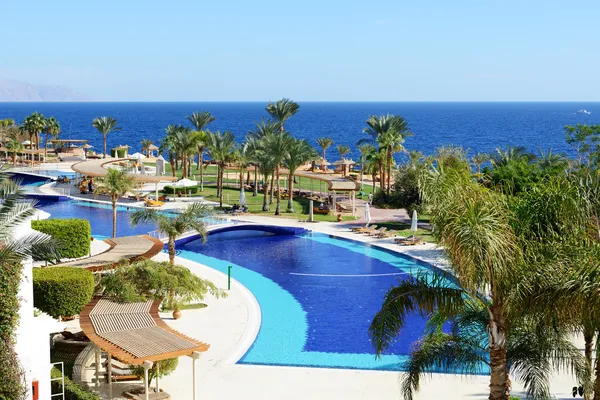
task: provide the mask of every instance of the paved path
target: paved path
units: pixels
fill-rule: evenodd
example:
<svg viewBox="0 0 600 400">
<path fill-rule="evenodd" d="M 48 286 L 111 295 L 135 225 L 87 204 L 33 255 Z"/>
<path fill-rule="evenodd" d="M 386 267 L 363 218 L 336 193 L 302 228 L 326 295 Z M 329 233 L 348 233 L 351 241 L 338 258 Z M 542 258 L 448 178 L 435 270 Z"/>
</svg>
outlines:
<svg viewBox="0 0 600 400">
<path fill-rule="evenodd" d="M 104 240 L 111 246 L 110 249 L 94 256 L 54 265 L 53 267 L 73 267 L 84 268 L 93 271 L 97 271 L 113 267 L 124 258 L 132 260 L 143 257 L 151 258 L 161 252 L 164 246 L 162 242 L 157 239 L 147 235 L 140 235 L 109 239 Z"/>
</svg>

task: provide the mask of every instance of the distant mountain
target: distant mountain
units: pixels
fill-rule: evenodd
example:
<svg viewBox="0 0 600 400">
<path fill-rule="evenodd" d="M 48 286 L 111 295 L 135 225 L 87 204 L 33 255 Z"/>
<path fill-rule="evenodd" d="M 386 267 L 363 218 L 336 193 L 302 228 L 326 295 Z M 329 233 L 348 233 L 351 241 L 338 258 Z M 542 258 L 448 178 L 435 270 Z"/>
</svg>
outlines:
<svg viewBox="0 0 600 400">
<path fill-rule="evenodd" d="M 85 95 L 64 87 L 56 86 L 39 85 L 16 81 L 0 79 L 0 102 L 74 102 L 89 101 L 90 99 Z"/>
</svg>

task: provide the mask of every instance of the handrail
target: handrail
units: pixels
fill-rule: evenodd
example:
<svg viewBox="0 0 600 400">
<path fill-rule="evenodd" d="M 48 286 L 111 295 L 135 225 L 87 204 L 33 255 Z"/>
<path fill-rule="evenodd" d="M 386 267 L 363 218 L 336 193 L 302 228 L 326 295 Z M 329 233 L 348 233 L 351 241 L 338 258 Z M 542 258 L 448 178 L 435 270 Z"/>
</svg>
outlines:
<svg viewBox="0 0 600 400">
<path fill-rule="evenodd" d="M 70 196 L 70 188 L 61 188 L 51 187 L 45 186 L 47 187 L 33 186 L 22 186 L 21 189 L 23 193 L 28 194 L 35 194 L 53 196 Z"/>
</svg>

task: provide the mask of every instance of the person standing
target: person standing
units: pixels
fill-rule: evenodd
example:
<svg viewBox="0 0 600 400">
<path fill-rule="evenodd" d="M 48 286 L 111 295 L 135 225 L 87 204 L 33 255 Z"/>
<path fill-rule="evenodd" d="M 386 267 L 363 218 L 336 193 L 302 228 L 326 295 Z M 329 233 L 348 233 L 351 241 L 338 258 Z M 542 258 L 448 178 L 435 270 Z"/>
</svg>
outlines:
<svg viewBox="0 0 600 400">
<path fill-rule="evenodd" d="M 372 205 L 373 203 L 373 194 L 371 193 L 369 193 L 368 200 L 369 205 Z"/>
</svg>

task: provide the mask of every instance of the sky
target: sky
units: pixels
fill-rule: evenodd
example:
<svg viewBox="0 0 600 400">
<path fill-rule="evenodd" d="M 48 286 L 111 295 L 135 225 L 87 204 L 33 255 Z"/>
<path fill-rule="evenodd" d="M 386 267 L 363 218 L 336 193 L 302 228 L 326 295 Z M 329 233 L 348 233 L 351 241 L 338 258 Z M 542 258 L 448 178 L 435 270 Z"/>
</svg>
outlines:
<svg viewBox="0 0 600 400">
<path fill-rule="evenodd" d="M 39 84 L 64 86 L 101 101 L 264 101 L 287 97 L 300 101 L 600 101 L 600 26 L 597 21 L 600 10 L 600 0 L 480 0 L 476 1 L 336 0 L 273 1 L 269 0 L 95 0 L 0 0 L 0 78 Z"/>
</svg>

